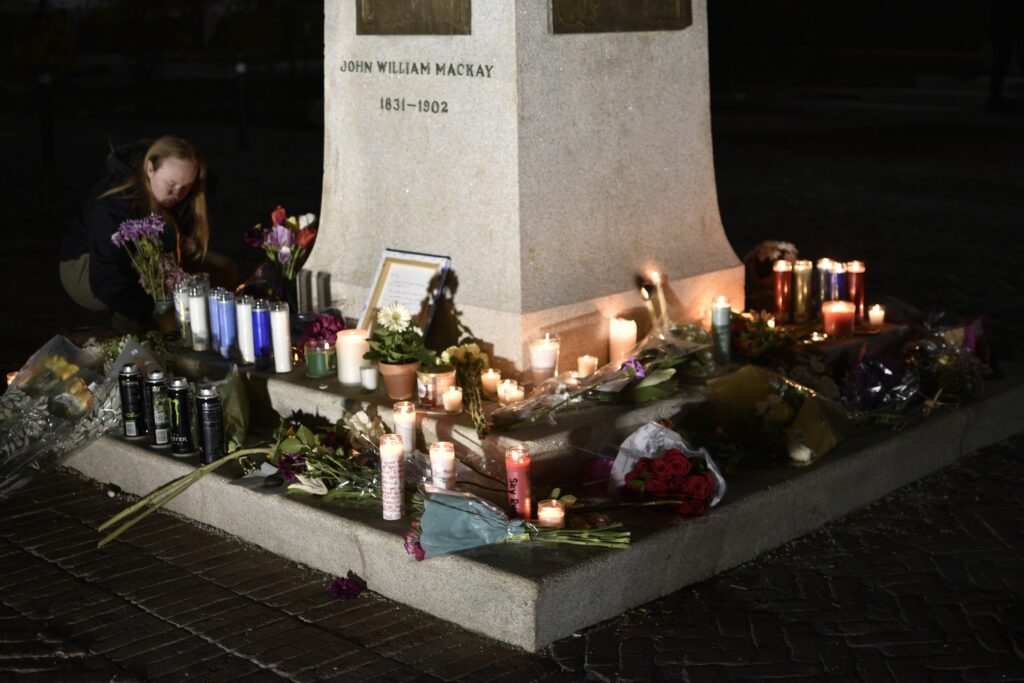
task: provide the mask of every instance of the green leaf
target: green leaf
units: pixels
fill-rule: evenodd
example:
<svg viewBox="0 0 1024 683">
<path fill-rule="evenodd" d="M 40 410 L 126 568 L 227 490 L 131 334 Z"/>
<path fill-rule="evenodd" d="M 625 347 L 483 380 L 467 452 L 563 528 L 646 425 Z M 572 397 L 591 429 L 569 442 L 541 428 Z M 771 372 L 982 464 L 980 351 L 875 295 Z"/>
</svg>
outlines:
<svg viewBox="0 0 1024 683">
<path fill-rule="evenodd" d="M 303 452 L 303 445 L 301 441 L 294 437 L 288 437 L 280 442 L 278 449 L 278 452 L 291 453 L 299 453 Z"/>
<path fill-rule="evenodd" d="M 660 385 L 645 387 L 633 387 L 629 392 L 629 399 L 635 403 L 644 403 L 667 398 L 675 393 L 675 387 L 667 388 Z"/>
<path fill-rule="evenodd" d="M 313 432 L 309 428 L 304 425 L 300 425 L 297 431 L 297 437 L 300 442 L 308 448 L 313 448 L 316 444 L 316 438 Z"/>
<path fill-rule="evenodd" d="M 649 374 L 635 386 L 636 389 L 642 389 L 660 384 L 668 380 L 674 376 L 677 370 L 673 369 L 659 369 Z"/>
</svg>

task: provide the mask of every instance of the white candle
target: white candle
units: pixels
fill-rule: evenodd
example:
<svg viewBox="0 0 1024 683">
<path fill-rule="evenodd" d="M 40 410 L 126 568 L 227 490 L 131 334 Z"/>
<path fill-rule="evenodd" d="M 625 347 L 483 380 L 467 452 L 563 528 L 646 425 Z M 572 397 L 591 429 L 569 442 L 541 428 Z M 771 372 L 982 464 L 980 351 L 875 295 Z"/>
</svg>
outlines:
<svg viewBox="0 0 1024 683">
<path fill-rule="evenodd" d="M 379 377 L 378 368 L 375 366 L 361 368 L 360 372 L 361 378 L 361 383 L 364 390 L 371 391 L 375 391 L 378 387 Z"/>
<path fill-rule="evenodd" d="M 596 372 L 598 365 L 598 361 L 597 357 L 590 355 L 583 355 L 578 357 L 577 363 L 578 367 L 578 378 L 585 378 Z"/>
<path fill-rule="evenodd" d="M 610 362 L 619 365 L 629 358 L 629 352 L 636 343 L 637 339 L 637 326 L 635 321 L 621 318 L 611 318 L 609 322 L 609 350 Z"/>
<path fill-rule="evenodd" d="M 189 294 L 189 317 L 193 342 L 192 348 L 196 351 L 204 351 L 209 349 L 211 341 L 209 329 L 208 306 L 205 290 L 198 287 L 193 287 Z"/>
<path fill-rule="evenodd" d="M 524 400 L 525 396 L 525 388 L 517 386 L 506 391 L 506 403 L 511 404 Z"/>
<path fill-rule="evenodd" d="M 279 373 L 291 372 L 293 368 L 293 355 L 291 345 L 289 310 L 288 304 L 284 302 L 275 302 L 270 305 L 270 319 L 275 371 Z"/>
<path fill-rule="evenodd" d="M 429 448 L 432 482 L 434 486 L 454 491 L 456 485 L 455 452 L 453 443 L 441 441 L 430 444 Z"/>
<path fill-rule="evenodd" d="M 390 521 L 400 520 L 404 513 L 404 448 L 402 436 L 395 434 L 385 434 L 380 437 L 381 482 L 382 488 L 383 519 Z"/>
<path fill-rule="evenodd" d="M 461 387 L 449 387 L 442 395 L 444 410 L 451 413 L 456 413 L 462 410 L 463 393 Z"/>
<path fill-rule="evenodd" d="M 559 500 L 549 499 L 538 502 L 537 512 L 538 524 L 542 526 L 550 527 L 563 528 L 565 524 L 565 510 L 564 506 Z"/>
<path fill-rule="evenodd" d="M 481 372 L 481 385 L 484 393 L 490 396 L 496 396 L 498 392 L 498 384 L 501 379 L 501 372 L 495 369 L 491 368 Z"/>
<path fill-rule="evenodd" d="M 530 349 L 531 367 L 534 384 L 540 383 L 556 374 L 560 347 L 560 342 L 557 336 L 552 336 L 546 332 L 544 338 L 532 341 Z"/>
<path fill-rule="evenodd" d="M 868 315 L 870 324 L 877 327 L 883 325 L 885 318 L 885 308 L 875 303 L 868 311 Z"/>
<path fill-rule="evenodd" d="M 364 329 L 341 330 L 337 335 L 338 377 L 341 384 L 351 386 L 361 384 L 361 369 L 368 366 L 370 362 L 362 357 L 369 351 L 368 332 Z"/>
<path fill-rule="evenodd" d="M 240 358 L 243 364 L 255 364 L 255 350 L 254 346 L 252 314 L 253 298 L 244 295 L 236 300 L 236 318 L 238 343 Z"/>
<path fill-rule="evenodd" d="M 518 385 L 517 381 L 510 379 L 504 379 L 498 384 L 497 391 L 499 403 L 503 404 L 508 402 L 507 394 L 510 390 L 515 389 Z"/>
<path fill-rule="evenodd" d="M 394 404 L 393 408 L 394 414 L 395 431 L 402 437 L 405 445 L 405 453 L 407 456 L 411 455 L 415 447 L 416 441 L 416 413 L 415 406 L 412 402 L 406 401 L 401 401 Z"/>
</svg>

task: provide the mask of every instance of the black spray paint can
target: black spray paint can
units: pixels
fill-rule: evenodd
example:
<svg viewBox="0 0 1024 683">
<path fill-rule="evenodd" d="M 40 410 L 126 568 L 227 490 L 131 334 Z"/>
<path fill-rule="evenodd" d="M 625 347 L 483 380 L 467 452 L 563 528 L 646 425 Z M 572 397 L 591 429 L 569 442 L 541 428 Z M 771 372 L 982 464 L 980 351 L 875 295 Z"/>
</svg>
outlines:
<svg viewBox="0 0 1024 683">
<path fill-rule="evenodd" d="M 196 400 L 199 426 L 199 440 L 200 458 L 203 463 L 207 464 L 224 457 L 224 418 L 222 400 L 216 387 L 203 387 L 198 392 Z"/>
<path fill-rule="evenodd" d="M 150 443 L 155 446 L 164 446 L 170 443 L 168 402 L 166 377 L 163 371 L 158 369 L 149 372 L 145 379 L 143 396 L 144 400 L 147 429 L 150 436 Z"/>
<path fill-rule="evenodd" d="M 167 388 L 170 438 L 172 453 L 182 455 L 190 454 L 196 452 L 196 438 L 195 431 L 196 423 L 191 384 L 184 378 L 175 378 L 170 381 Z"/>
<path fill-rule="evenodd" d="M 119 386 L 121 405 L 123 430 L 124 436 L 132 438 L 146 435 L 146 427 L 143 394 L 143 383 L 139 367 L 134 363 L 126 363 L 122 368 L 119 374 Z"/>
</svg>

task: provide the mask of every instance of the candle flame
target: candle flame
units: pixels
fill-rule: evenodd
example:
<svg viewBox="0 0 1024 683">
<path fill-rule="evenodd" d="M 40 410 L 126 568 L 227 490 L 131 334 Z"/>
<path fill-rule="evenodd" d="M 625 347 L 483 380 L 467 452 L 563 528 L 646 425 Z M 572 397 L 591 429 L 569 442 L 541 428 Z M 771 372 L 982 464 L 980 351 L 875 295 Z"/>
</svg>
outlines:
<svg viewBox="0 0 1024 683">
<path fill-rule="evenodd" d="M 641 296 L 645 302 L 650 301 L 650 295 L 647 290 L 644 286 L 640 286 L 640 292 Z"/>
<path fill-rule="evenodd" d="M 661 273 L 655 270 L 649 272 L 648 276 L 651 281 L 654 285 L 659 285 L 661 281 Z"/>
</svg>

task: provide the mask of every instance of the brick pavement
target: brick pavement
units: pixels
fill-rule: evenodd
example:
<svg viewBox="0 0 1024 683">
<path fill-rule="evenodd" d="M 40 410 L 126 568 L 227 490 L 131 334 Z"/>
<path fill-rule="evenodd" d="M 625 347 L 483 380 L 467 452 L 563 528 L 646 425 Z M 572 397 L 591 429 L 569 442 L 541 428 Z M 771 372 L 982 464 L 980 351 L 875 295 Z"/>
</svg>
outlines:
<svg viewBox="0 0 1024 683">
<path fill-rule="evenodd" d="M 1024 435 L 1016 436 L 741 567 L 651 603 L 561 641 L 539 654 L 520 652 L 369 592 L 347 603 L 329 597 L 330 577 L 161 511 L 103 550 L 95 550 L 96 526 L 126 504 L 93 483 L 63 472 L 38 479 L 0 505 L 0 680 L 123 681 L 150 680 L 222 680 L 695 681 L 789 679 L 855 681 L 1024 681 Z"/>
</svg>

